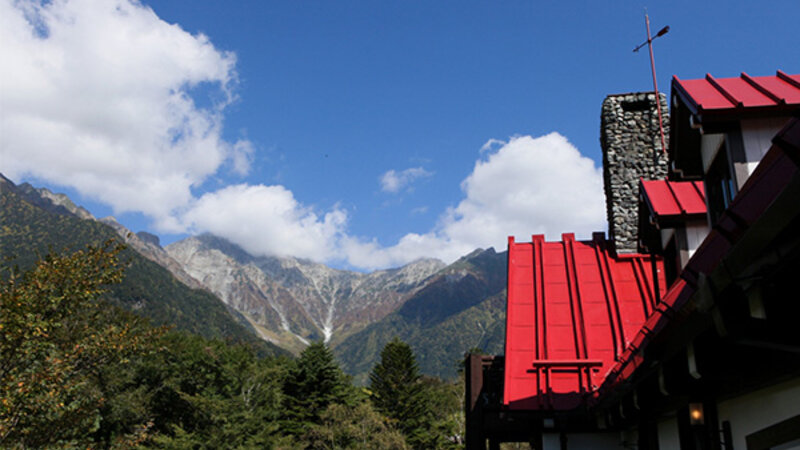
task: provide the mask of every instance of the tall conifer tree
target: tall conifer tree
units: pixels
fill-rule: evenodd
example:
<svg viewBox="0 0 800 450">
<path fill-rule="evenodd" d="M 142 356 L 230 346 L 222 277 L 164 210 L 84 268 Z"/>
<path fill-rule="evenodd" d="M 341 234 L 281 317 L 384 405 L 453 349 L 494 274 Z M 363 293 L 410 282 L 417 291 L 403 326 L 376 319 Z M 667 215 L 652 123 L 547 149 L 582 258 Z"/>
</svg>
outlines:
<svg viewBox="0 0 800 450">
<path fill-rule="evenodd" d="M 290 368 L 284 381 L 283 388 L 286 410 L 284 416 L 284 423 L 282 428 L 289 434 L 299 436 L 308 430 L 311 424 L 320 423 L 320 416 L 330 404 L 348 404 L 353 402 L 353 392 L 348 378 L 338 366 L 330 349 L 323 343 L 319 341 L 313 343 L 303 351 L 299 357 Z"/>
<path fill-rule="evenodd" d="M 399 428 L 406 436 L 410 444 L 416 448 L 423 448 L 426 441 L 430 414 L 426 395 L 414 354 L 410 346 L 395 337 L 391 342 L 387 343 L 381 353 L 381 360 L 375 366 L 370 374 L 370 386 L 372 402 L 378 410 L 397 423 Z"/>
</svg>

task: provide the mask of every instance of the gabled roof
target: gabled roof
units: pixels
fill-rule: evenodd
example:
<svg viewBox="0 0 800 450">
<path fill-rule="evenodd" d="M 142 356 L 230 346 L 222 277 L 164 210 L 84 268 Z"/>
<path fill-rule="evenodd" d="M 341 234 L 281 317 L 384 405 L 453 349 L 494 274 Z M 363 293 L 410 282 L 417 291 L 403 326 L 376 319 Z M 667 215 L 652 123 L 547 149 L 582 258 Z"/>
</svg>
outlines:
<svg viewBox="0 0 800 450">
<path fill-rule="evenodd" d="M 775 76 L 766 76 L 752 77 L 743 72 L 739 77 L 717 79 L 708 73 L 703 79 L 683 80 L 673 77 L 673 91 L 680 95 L 684 102 L 693 114 L 720 113 L 735 110 L 740 113 L 745 110 L 776 109 L 800 105 L 800 75 L 789 75 L 779 70 Z"/>
<path fill-rule="evenodd" d="M 511 409 L 534 410 L 568 410 L 580 405 L 589 393 L 602 384 L 608 372 L 629 345 L 657 304 L 651 256 L 636 254 L 615 257 L 609 250 L 611 246 L 602 233 L 596 233 L 592 241 L 576 241 L 573 234 L 563 234 L 561 242 L 545 242 L 543 235 L 533 236 L 531 243 L 517 243 L 509 237 L 508 258 L 508 294 L 503 403 Z M 658 286 L 664 291 L 663 270 L 659 270 Z"/>
<path fill-rule="evenodd" d="M 706 213 L 705 194 L 702 182 L 696 181 L 679 182 L 664 180 L 640 180 L 641 184 L 640 194 L 648 206 L 651 214 L 656 221 L 673 218 L 680 218 L 703 217 Z"/>
</svg>

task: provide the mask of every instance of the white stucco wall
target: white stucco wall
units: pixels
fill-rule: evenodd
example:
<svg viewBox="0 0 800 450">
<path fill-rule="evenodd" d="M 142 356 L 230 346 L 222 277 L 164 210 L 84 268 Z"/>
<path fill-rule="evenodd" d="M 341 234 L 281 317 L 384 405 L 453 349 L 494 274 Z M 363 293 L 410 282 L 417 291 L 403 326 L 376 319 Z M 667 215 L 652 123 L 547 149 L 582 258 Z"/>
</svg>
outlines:
<svg viewBox="0 0 800 450">
<path fill-rule="evenodd" d="M 709 233 L 709 229 L 705 220 L 700 221 L 694 221 L 686 224 L 686 229 L 688 255 L 690 259 L 697 249 Z"/>
<path fill-rule="evenodd" d="M 616 432 L 602 433 L 575 433 L 567 435 L 567 448 L 570 450 L 590 450 L 594 449 L 601 450 L 617 450 L 625 448 L 621 442 L 620 433 Z M 559 434 L 555 433 L 545 433 L 543 437 L 544 450 L 560 450 L 560 441 Z"/>
<path fill-rule="evenodd" d="M 750 393 L 718 404 L 718 412 L 720 423 L 725 420 L 730 421 L 733 440 L 733 448 L 738 449 L 746 449 L 745 436 L 800 414 L 800 377 L 796 379 Z"/>
<path fill-rule="evenodd" d="M 701 154 L 704 173 L 707 173 L 721 146 L 724 141 L 724 134 L 718 133 L 716 134 L 704 134 L 701 139 Z"/>
<path fill-rule="evenodd" d="M 741 121 L 741 128 L 744 148 L 747 162 L 748 176 L 753 172 L 755 168 L 771 146 L 771 140 L 786 123 L 788 118 L 769 118 L 767 119 L 751 119 Z"/>
<path fill-rule="evenodd" d="M 661 450 L 680 449 L 680 444 L 677 419 L 673 417 L 658 422 L 658 430 L 657 428 L 659 448 Z"/>
</svg>

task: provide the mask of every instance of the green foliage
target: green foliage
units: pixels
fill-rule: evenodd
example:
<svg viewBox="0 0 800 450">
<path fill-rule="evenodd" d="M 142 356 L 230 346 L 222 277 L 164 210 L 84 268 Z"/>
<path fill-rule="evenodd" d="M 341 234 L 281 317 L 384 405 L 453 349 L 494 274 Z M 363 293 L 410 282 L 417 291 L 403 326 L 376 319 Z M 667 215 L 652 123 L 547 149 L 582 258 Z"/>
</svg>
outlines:
<svg viewBox="0 0 800 450">
<path fill-rule="evenodd" d="M 346 449 L 402 450 L 407 448 L 403 434 L 387 425 L 385 418 L 373 409 L 369 402 L 360 402 L 354 406 L 338 404 L 330 404 L 320 418 L 322 423 L 312 425 L 306 438 L 310 448 L 323 450 Z"/>
<path fill-rule="evenodd" d="M 423 376 L 421 381 L 423 385 L 429 409 L 432 413 L 431 425 L 428 432 L 430 436 L 428 440 L 432 448 L 450 449 L 461 448 L 465 428 L 464 409 L 464 387 L 463 378 L 456 381 L 444 381 L 434 377 Z"/>
<path fill-rule="evenodd" d="M 320 422 L 321 418 L 320 414 L 331 404 L 353 404 L 355 400 L 355 392 L 348 378 L 340 369 L 334 359 L 332 352 L 324 343 L 317 341 L 306 348 L 290 366 L 283 384 L 283 392 L 286 398 L 282 427 L 286 433 L 298 436 L 307 432 L 311 425 Z"/>
<path fill-rule="evenodd" d="M 278 425 L 282 403 L 281 382 L 288 359 L 259 358 L 251 347 L 226 343 L 184 333 L 165 333 L 164 329 L 151 327 L 142 319 L 99 300 L 106 284 L 119 282 L 123 273 L 118 257 L 123 247 L 92 248 L 66 256 L 48 256 L 25 275 L 13 271 L 0 286 L 0 347 L 3 357 L 0 361 L 0 445 L 26 447 L 126 446 L 141 445 L 169 448 L 192 447 L 222 448 L 229 447 L 269 448 L 281 440 Z"/>
<path fill-rule="evenodd" d="M 167 270 L 131 249 L 124 249 L 117 257 L 127 265 L 124 278 L 110 287 L 103 297 L 115 304 L 148 318 L 156 325 L 171 325 L 210 338 L 225 338 L 252 345 L 263 355 L 287 354 L 286 352 L 262 340 L 235 320 L 221 301 L 209 292 L 192 289 L 177 280 Z M 8 267 L 11 262 L 24 269 L 31 268 L 41 256 L 47 253 L 60 253 L 83 248 L 89 245 L 96 247 L 109 240 L 119 238 L 111 227 L 96 221 L 81 219 L 66 212 L 64 208 L 45 205 L 43 199 L 27 194 L 9 182 L 0 179 L 0 253 L 6 260 L 0 262 L 0 267 Z"/>
<path fill-rule="evenodd" d="M 458 363 L 468 348 L 479 347 L 490 353 L 501 353 L 504 346 L 506 253 L 497 253 L 487 250 L 463 258 L 442 271 L 437 279 L 412 297 L 398 310 L 346 339 L 334 349 L 346 372 L 352 374 L 356 382 L 364 383 L 371 368 L 378 359 L 382 348 L 395 336 L 410 344 L 419 354 L 418 362 L 421 373 L 454 380 L 458 374 Z"/>
<path fill-rule="evenodd" d="M 128 364 L 131 358 L 150 351 L 149 341 L 163 331 L 150 328 L 135 318 L 116 314 L 114 309 L 97 300 L 104 290 L 104 286 L 121 281 L 122 273 L 118 257 L 123 248 L 108 243 L 102 248 L 90 248 L 65 256 L 49 255 L 24 275 L 14 270 L 0 288 L 0 347 L 3 357 L 0 363 L 0 388 L 3 394 L 0 409 L 0 443 L 36 447 L 55 445 L 81 445 L 90 440 L 90 434 L 98 430 L 102 417 L 101 410 L 106 403 L 103 376 L 105 367 Z"/>
<path fill-rule="evenodd" d="M 376 409 L 386 415 L 394 426 L 403 432 L 408 443 L 415 449 L 447 448 L 451 442 L 456 441 L 463 421 L 460 421 L 461 396 L 458 386 L 433 378 L 421 377 L 411 346 L 395 338 L 381 351 L 381 358 L 370 374 L 370 385 L 371 399 Z"/>
<path fill-rule="evenodd" d="M 457 445 L 461 431 L 461 391 L 457 384 L 420 376 L 411 347 L 398 340 L 387 346 L 384 370 L 376 367 L 372 403 L 352 386 L 350 378 L 339 369 L 330 350 L 320 341 L 309 346 L 296 361 L 268 355 L 273 352 L 232 320 L 222 303 L 208 293 L 192 291 L 174 279 L 168 272 L 132 251 L 115 245 L 96 246 L 116 234 L 102 224 L 47 210 L 24 200 L 5 183 L 0 184 L 0 254 L 18 256 L 13 261 L 29 271 L 11 269 L 6 260 L 0 277 L 0 447 L 122 447 L 193 448 L 389 448 L 446 448 Z M 151 327 L 144 318 L 116 307 L 116 304 L 202 334 L 208 337 Z M 400 413 L 379 399 L 388 399 L 390 387 L 378 387 L 383 382 L 388 386 L 413 385 L 395 405 L 407 405 Z M 74 248 L 93 244 L 86 249 L 61 256 L 50 255 L 37 262 L 37 255 L 51 249 Z M 237 336 L 238 343 L 220 340 L 220 336 Z"/>
<path fill-rule="evenodd" d="M 412 420 L 421 416 L 425 412 L 419 387 L 420 374 L 413 352 L 409 345 L 395 338 L 382 349 L 380 362 L 376 364 L 369 376 L 370 382 L 369 388 L 372 393 L 371 397 L 376 409 L 401 424 L 405 432 Z"/>
<path fill-rule="evenodd" d="M 166 448 L 271 448 L 278 439 L 278 420 L 282 402 L 281 381 L 287 360 L 258 358 L 250 348 L 239 345 L 230 345 L 218 340 L 210 340 L 184 333 L 171 333 L 161 340 L 161 350 L 140 363 L 133 372 L 132 382 L 142 389 L 142 399 L 153 420 L 154 445 Z"/>
</svg>

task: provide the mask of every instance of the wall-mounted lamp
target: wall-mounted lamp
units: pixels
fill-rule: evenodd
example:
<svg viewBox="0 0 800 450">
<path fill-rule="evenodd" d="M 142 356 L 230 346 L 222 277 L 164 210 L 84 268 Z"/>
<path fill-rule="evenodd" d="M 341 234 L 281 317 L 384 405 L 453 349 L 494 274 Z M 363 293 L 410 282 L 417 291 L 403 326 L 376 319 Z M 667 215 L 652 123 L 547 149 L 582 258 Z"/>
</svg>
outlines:
<svg viewBox="0 0 800 450">
<path fill-rule="evenodd" d="M 703 403 L 689 403 L 689 416 L 691 425 L 704 425 L 704 420 Z"/>
</svg>

